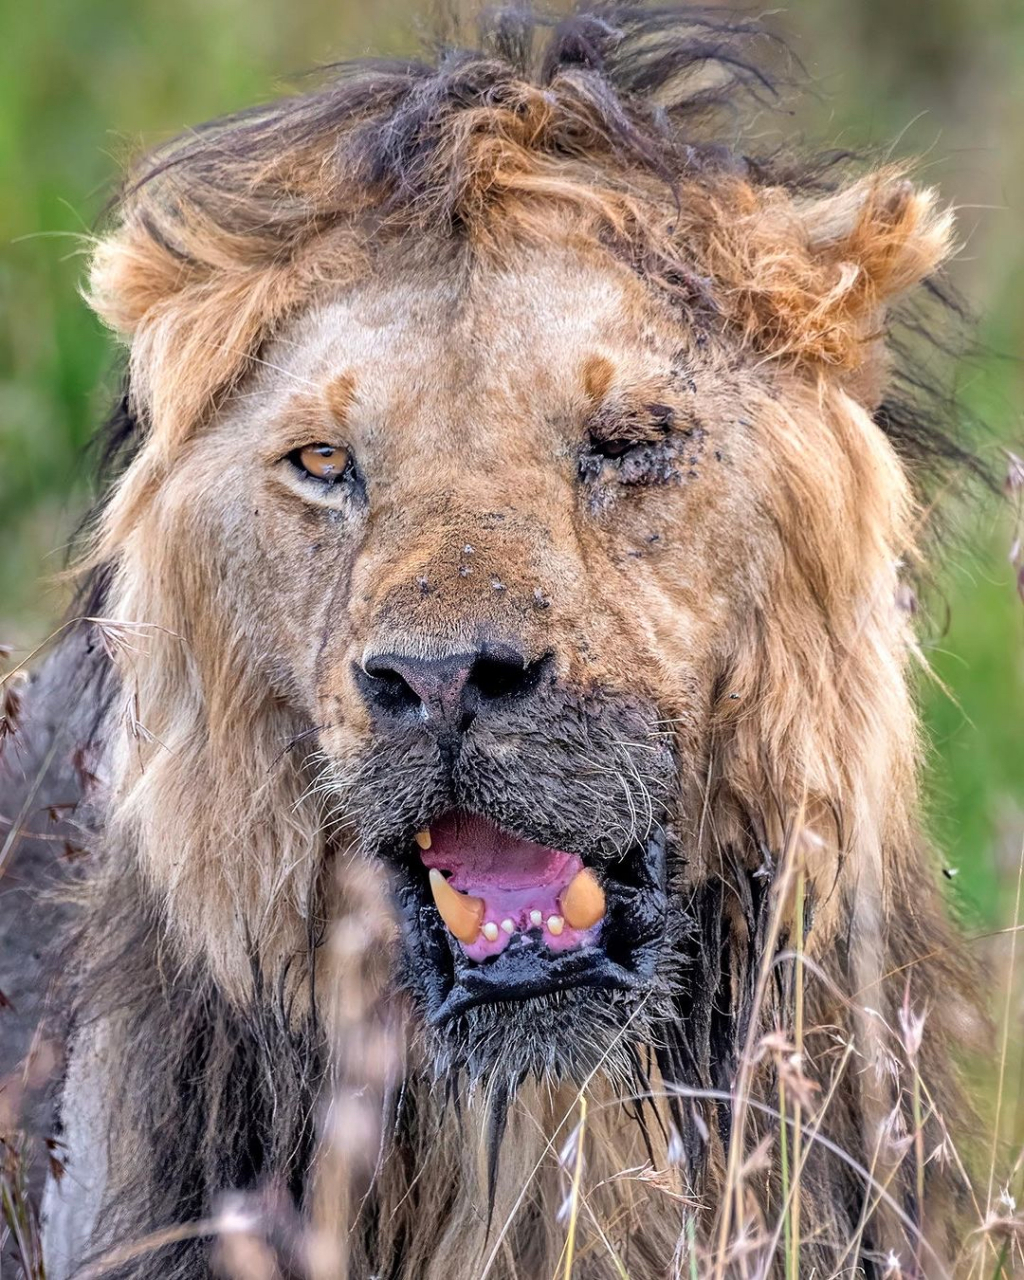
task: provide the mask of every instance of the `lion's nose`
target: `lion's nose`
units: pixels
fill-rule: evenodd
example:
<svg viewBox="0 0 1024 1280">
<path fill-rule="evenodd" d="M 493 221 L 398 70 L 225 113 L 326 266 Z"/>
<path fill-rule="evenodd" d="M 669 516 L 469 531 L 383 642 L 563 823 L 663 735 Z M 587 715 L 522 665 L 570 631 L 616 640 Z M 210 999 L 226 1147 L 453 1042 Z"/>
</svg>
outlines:
<svg viewBox="0 0 1024 1280">
<path fill-rule="evenodd" d="M 362 667 L 356 669 L 356 680 L 365 701 L 374 713 L 392 719 L 418 720 L 441 734 L 463 734 L 475 717 L 496 708 L 507 707 L 526 696 L 536 686 L 549 661 L 550 654 L 532 662 L 513 645 L 492 642 L 481 645 L 478 650 L 428 658 L 393 652 L 377 654 L 365 659 Z"/>
</svg>

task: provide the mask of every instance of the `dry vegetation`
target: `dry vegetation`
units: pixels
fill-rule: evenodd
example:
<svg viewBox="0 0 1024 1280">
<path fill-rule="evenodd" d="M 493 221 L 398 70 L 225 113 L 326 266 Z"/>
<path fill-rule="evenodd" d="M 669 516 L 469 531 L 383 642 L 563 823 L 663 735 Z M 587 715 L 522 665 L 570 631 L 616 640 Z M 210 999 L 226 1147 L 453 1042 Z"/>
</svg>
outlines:
<svg viewBox="0 0 1024 1280">
<path fill-rule="evenodd" d="M 905 1003 L 897 1025 L 880 1024 L 892 1075 L 921 1122 L 909 1131 L 901 1125 L 899 1106 L 878 1133 L 872 1167 L 854 1167 L 867 1192 L 861 1232 L 873 1214 L 892 1211 L 915 1236 L 915 1256 L 877 1259 L 885 1277 L 923 1275 L 998 1279 L 1024 1268 L 1024 1138 L 1022 1131 L 1020 1017 L 1024 970 L 1019 946 L 1023 851 L 1007 887 L 1014 900 L 1013 916 L 997 935 L 969 940 L 992 959 L 992 992 L 999 1010 L 998 1051 L 993 1059 L 969 1064 L 975 1094 L 987 1104 L 982 1137 L 964 1151 L 948 1132 L 944 1142 L 927 1151 L 921 1134 L 934 1111 L 927 1083 L 917 1071 L 918 1050 L 928 1030 L 928 1010 Z M 352 915 L 336 924 L 332 944 L 345 1043 L 336 1047 L 346 1071 L 322 1117 L 323 1155 L 309 1220 L 304 1219 L 270 1186 L 261 1195 L 227 1197 L 215 1218 L 164 1231 L 108 1256 L 81 1276 L 99 1277 L 139 1252 L 191 1235 L 216 1236 L 218 1267 L 235 1280 L 272 1280 L 286 1276 L 331 1280 L 346 1278 L 345 1207 L 359 1203 L 378 1157 L 380 1101 L 399 1064 L 390 1030 L 364 999 L 363 966 L 380 964 L 380 931 L 374 924 L 384 912 L 377 883 L 369 876 L 354 889 Z M 748 1071 L 741 1067 L 733 1096 L 702 1094 L 732 1102 L 738 1119 L 728 1154 L 729 1175 L 717 1222 L 717 1246 L 708 1253 L 697 1249 L 693 1206 L 675 1170 L 649 1167 L 621 1171 L 623 1178 L 661 1181 L 679 1210 L 680 1238 L 672 1275 L 694 1278 L 800 1276 L 801 1180 L 808 1152 L 819 1143 L 838 1159 L 853 1163 L 829 1138 L 829 1109 L 846 1073 L 859 1070 L 857 1042 L 837 1041 L 827 1089 L 819 1089 L 803 1072 L 802 991 L 821 976 L 800 953 L 768 951 L 761 978 L 765 986 L 780 967 L 793 967 L 796 1002 L 792 1024 L 749 1045 L 746 1064 L 771 1058 L 777 1066 L 778 1096 L 766 1099 L 747 1092 Z M 54 1064 L 51 1048 L 39 1041 L 19 1079 L 7 1081 L 4 1091 L 2 1188 L 4 1225 L 26 1277 L 42 1280 L 46 1274 L 39 1240 L 37 1201 L 27 1182 L 32 1140 L 17 1128 L 16 1109 L 23 1089 L 39 1088 Z M 933 1160 L 954 1163 L 969 1191 L 974 1226 L 949 1268 L 887 1191 L 900 1163 L 909 1162 L 922 1186 L 924 1167 Z M 587 1216 L 615 1254 L 614 1223 L 596 1223 L 588 1202 L 587 1151 L 588 1090 L 586 1082 L 558 1128 L 548 1135 L 547 1158 L 560 1165 L 566 1194 L 559 1214 L 566 1235 L 560 1276 L 586 1275 L 586 1258 L 575 1250 L 576 1222 Z M 793 832 L 780 885 L 774 920 L 802 909 L 801 849 L 810 835 Z M 773 1217 L 764 1217 L 745 1185 L 770 1166 L 777 1171 L 781 1193 Z M 770 1121 L 752 1152 L 744 1133 L 747 1115 Z M 848 1266 L 836 1275 L 862 1273 L 858 1234 L 847 1246 Z M 46 1143 L 51 1170 L 60 1175 L 60 1147 L 51 1140 Z M 500 1252 L 508 1221 L 494 1224 L 492 1258 Z M 617 1270 L 624 1279 L 630 1272 L 620 1260 Z"/>
</svg>

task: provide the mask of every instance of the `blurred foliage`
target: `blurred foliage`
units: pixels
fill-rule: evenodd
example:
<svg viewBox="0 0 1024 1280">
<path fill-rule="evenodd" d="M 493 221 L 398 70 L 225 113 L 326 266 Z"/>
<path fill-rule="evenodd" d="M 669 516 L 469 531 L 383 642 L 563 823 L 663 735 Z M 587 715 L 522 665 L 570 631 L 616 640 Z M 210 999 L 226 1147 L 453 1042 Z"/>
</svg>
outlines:
<svg viewBox="0 0 1024 1280">
<path fill-rule="evenodd" d="M 60 550 L 88 496 L 89 463 L 82 453 L 109 393 L 112 346 L 76 295 L 89 236 L 126 155 L 204 119 L 273 95 L 293 74 L 339 57 L 409 48 L 419 20 L 409 1 L 237 0 L 43 0 L 5 9 L 6 74 L 0 78 L 0 555 L 0 638 L 25 646 L 40 640 L 63 604 L 60 586 L 44 584 L 61 566 Z M 801 133 L 815 142 L 923 158 L 919 172 L 959 206 L 964 248 L 953 274 L 980 316 L 980 355 L 963 368 L 964 403 L 987 426 L 977 445 L 998 473 L 1003 469 L 999 444 L 1020 446 L 1024 323 L 1024 135 L 1015 125 L 1024 110 L 1024 7 L 1015 0 L 935 0 L 927 7 L 882 0 L 794 0 L 787 11 L 769 20 L 787 32 L 810 79 L 810 90 L 793 113 L 765 114 L 759 125 L 768 139 Z M 939 681 L 922 685 L 926 723 L 935 749 L 929 812 L 969 912 L 991 918 L 1002 914 L 1000 857 L 1016 864 L 1024 798 L 1024 604 L 1017 598 L 1008 561 L 1009 519 L 993 502 L 978 515 L 961 515 L 942 583 L 944 603 L 927 622 L 925 647 Z"/>
</svg>

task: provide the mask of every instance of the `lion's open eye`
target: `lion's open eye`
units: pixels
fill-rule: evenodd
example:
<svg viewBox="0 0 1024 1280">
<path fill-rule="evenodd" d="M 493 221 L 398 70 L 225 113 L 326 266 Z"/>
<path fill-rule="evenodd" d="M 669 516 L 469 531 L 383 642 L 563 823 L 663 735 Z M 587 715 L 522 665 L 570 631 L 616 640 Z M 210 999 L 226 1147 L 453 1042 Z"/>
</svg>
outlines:
<svg viewBox="0 0 1024 1280">
<path fill-rule="evenodd" d="M 310 476 L 328 483 L 333 483 L 343 477 L 350 466 L 351 456 L 345 448 L 319 443 L 296 449 L 289 457 L 293 464 Z"/>
</svg>

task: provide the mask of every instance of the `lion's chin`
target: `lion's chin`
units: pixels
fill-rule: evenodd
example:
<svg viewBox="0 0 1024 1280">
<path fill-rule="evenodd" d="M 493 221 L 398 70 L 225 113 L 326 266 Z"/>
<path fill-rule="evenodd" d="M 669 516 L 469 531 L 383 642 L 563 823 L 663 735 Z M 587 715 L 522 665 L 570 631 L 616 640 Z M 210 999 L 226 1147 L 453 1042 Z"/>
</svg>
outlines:
<svg viewBox="0 0 1024 1280">
<path fill-rule="evenodd" d="M 667 909 L 665 833 L 658 827 L 644 844 L 598 866 L 579 855 L 547 848 L 496 827 L 480 815 L 447 815 L 433 827 L 433 839 L 419 833 L 419 856 L 392 859 L 405 940 L 407 984 L 429 1025 L 438 1031 L 457 1022 L 465 1032 L 472 1010 L 489 1022 L 484 1007 L 504 1006 L 510 1019 L 527 1010 L 579 1004 L 588 1008 L 630 1004 L 653 986 L 665 936 Z M 583 880 L 600 885 L 600 901 L 587 904 L 574 925 L 546 905 L 545 894 L 555 901 L 583 871 Z"/>
</svg>

